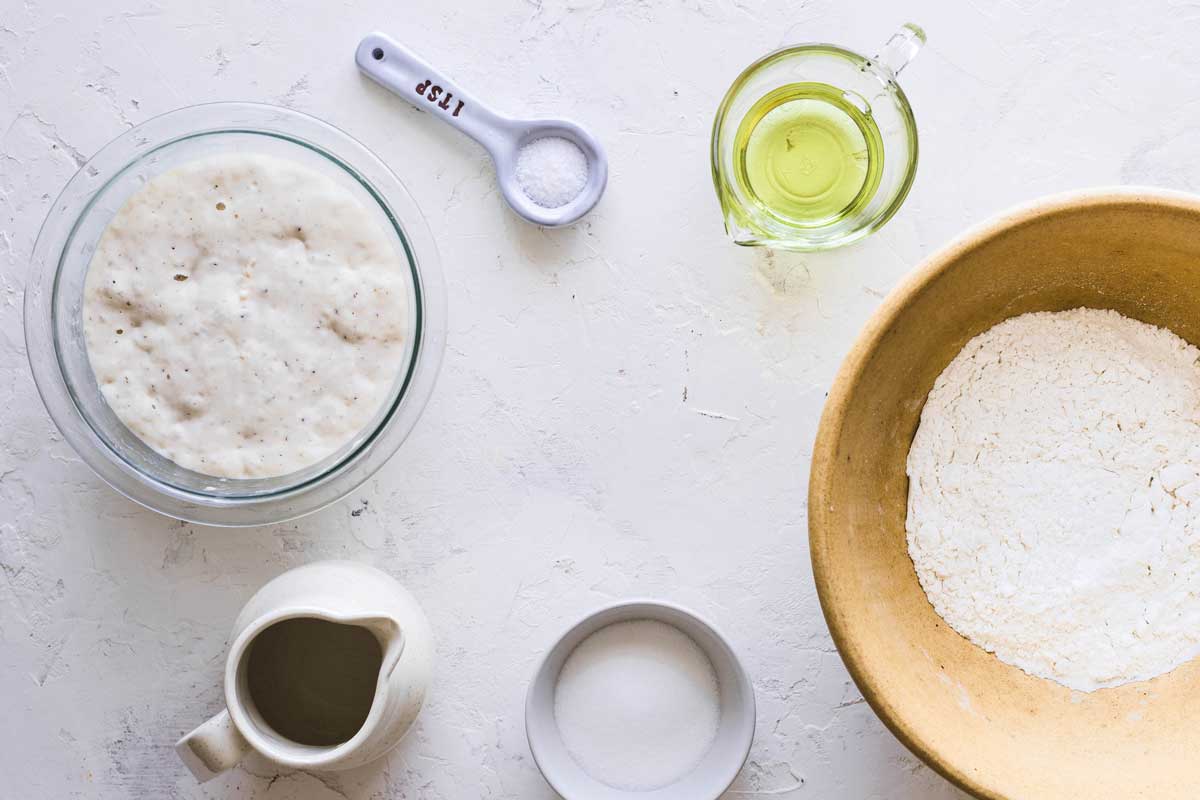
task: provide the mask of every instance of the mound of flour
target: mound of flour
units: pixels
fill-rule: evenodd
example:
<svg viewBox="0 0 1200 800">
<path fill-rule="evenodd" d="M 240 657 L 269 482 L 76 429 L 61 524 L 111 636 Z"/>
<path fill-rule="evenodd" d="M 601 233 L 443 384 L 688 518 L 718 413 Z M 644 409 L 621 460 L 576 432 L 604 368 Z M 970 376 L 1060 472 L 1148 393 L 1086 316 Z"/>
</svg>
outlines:
<svg viewBox="0 0 1200 800">
<path fill-rule="evenodd" d="M 1200 356 L 1200 351 L 1170 332 L 1107 311 L 1080 309 L 1057 313 L 1033 313 L 1012 318 L 971 340 L 938 378 L 926 404 L 908 458 L 907 546 L 921 583 L 936 612 L 957 632 L 1024 671 L 1084 691 L 1155 677 L 1200 654 Z"/>
</svg>

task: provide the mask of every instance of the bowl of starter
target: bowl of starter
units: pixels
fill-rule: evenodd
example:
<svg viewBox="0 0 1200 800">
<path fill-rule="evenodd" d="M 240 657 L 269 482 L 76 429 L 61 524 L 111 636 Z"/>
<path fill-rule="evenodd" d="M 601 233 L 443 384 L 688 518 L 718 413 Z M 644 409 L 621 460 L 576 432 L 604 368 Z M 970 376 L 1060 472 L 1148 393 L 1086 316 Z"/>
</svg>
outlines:
<svg viewBox="0 0 1200 800">
<path fill-rule="evenodd" d="M 252 103 L 213 103 L 172 111 L 125 132 L 81 166 L 52 207 L 35 244 L 25 299 L 27 353 L 40 395 L 61 433 L 85 462 L 115 489 L 149 508 L 177 518 L 214 525 L 251 525 L 282 521 L 312 512 L 344 496 L 381 467 L 410 433 L 432 392 L 445 344 L 445 290 L 433 237 L 415 202 L 389 168 L 361 144 L 327 123 L 288 109 Z"/>
<path fill-rule="evenodd" d="M 842 365 L 829 395 L 815 444 L 809 492 L 810 548 L 816 585 L 831 634 L 863 696 L 897 737 L 944 777 L 980 798 L 1195 798 L 1200 791 L 1200 494 L 1200 244 L 1200 198 L 1157 190 L 1090 190 L 1043 199 L 977 227 L 927 260 L 880 305 Z"/>
</svg>

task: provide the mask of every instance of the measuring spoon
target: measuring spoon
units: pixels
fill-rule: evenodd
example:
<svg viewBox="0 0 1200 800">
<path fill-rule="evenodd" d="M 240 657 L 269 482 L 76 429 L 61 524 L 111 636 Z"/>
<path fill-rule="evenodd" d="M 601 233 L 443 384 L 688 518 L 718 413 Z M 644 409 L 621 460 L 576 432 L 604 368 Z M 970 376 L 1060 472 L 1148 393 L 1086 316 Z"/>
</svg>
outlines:
<svg viewBox="0 0 1200 800">
<path fill-rule="evenodd" d="M 604 191 L 607 179 L 607 159 L 598 141 L 587 131 L 575 123 L 560 119 L 530 120 L 513 119 L 495 112 L 401 44 L 381 33 L 371 33 L 358 44 L 355 57 L 357 65 L 366 76 L 420 109 L 425 110 L 474 139 L 487 150 L 494 164 L 500 189 L 509 206 L 528 221 L 544 226 L 563 226 L 577 221 L 593 208 Z M 577 196 L 562 207 L 549 208 L 536 204 L 523 191 L 515 175 L 518 155 L 523 146 L 543 137 L 561 137 L 573 142 L 583 151 L 588 163 L 588 179 Z"/>
</svg>

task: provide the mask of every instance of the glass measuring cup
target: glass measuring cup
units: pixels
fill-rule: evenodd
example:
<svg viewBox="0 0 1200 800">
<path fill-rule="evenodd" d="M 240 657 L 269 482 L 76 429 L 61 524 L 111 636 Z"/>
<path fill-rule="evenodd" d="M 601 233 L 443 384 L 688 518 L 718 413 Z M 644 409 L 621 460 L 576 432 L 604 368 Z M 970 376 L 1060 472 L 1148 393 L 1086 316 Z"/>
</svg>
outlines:
<svg viewBox="0 0 1200 800">
<path fill-rule="evenodd" d="M 923 30 L 912 23 L 902 26 L 873 59 L 829 44 L 805 44 L 782 49 L 764 56 L 744 70 L 726 93 L 714 121 L 711 149 L 713 179 L 728 233 L 736 244 L 803 251 L 830 249 L 854 242 L 877 230 L 895 214 L 909 191 L 915 175 L 918 152 L 916 124 L 909 103 L 895 78 L 926 42 Z"/>
</svg>

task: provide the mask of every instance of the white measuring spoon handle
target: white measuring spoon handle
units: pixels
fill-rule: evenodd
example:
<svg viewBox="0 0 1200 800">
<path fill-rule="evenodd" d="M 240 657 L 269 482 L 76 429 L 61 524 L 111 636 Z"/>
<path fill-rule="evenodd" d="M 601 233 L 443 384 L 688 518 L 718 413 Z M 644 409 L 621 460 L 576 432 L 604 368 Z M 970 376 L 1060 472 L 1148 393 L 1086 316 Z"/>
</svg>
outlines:
<svg viewBox="0 0 1200 800">
<path fill-rule="evenodd" d="M 403 98 L 418 108 L 426 111 L 476 140 L 495 157 L 512 144 L 511 121 L 492 110 L 472 96 L 447 76 L 434 68 L 410 50 L 383 33 L 371 33 L 360 42 L 356 51 L 356 63 L 362 72 L 377 83 Z"/>
</svg>

